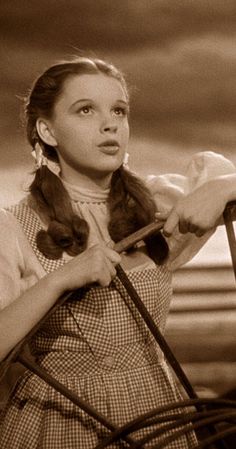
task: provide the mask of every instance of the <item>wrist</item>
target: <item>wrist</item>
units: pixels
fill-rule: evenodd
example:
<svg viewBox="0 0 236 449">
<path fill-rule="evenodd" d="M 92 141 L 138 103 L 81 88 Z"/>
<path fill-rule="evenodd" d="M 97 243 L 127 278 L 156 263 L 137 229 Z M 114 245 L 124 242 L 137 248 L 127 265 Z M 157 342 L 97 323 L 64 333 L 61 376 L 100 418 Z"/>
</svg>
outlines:
<svg viewBox="0 0 236 449">
<path fill-rule="evenodd" d="M 46 290 L 49 295 L 57 298 L 63 294 L 66 290 L 67 289 L 64 280 L 64 276 L 59 274 L 58 270 L 55 270 L 55 271 L 48 274 L 43 278 L 42 277 L 41 281 L 44 285 L 45 290 Z"/>
</svg>

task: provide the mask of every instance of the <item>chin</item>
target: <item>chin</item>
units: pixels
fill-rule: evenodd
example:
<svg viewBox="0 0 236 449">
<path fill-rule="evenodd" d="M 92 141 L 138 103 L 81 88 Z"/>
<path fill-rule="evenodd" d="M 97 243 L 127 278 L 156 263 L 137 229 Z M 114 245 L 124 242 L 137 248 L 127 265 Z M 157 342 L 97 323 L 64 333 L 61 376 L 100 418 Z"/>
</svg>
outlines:
<svg viewBox="0 0 236 449">
<path fill-rule="evenodd" d="M 101 168 L 101 174 L 102 172 L 107 174 L 112 173 L 118 169 L 119 168 L 120 168 L 123 162 L 123 160 L 115 160 L 111 161 L 108 161 L 105 165 L 105 162 Z"/>
</svg>

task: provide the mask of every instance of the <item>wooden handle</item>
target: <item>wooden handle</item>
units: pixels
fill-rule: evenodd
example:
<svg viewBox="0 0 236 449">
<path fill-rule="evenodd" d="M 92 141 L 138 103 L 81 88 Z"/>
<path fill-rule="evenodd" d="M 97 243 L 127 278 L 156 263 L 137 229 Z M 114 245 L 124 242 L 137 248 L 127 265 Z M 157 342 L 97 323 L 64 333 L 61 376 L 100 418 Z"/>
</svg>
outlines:
<svg viewBox="0 0 236 449">
<path fill-rule="evenodd" d="M 114 249 L 116 252 L 121 253 L 131 248 L 138 242 L 159 231 L 163 228 L 164 222 L 159 221 L 161 222 L 155 222 L 151 223 L 137 231 L 133 233 L 119 242 L 115 244 Z"/>
</svg>

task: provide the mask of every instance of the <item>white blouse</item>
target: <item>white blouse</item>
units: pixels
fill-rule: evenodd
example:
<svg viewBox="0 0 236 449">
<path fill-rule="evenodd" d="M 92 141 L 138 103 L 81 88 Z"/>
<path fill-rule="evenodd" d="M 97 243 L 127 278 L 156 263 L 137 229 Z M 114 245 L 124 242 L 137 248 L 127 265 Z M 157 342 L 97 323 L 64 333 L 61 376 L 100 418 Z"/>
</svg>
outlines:
<svg viewBox="0 0 236 449">
<path fill-rule="evenodd" d="M 21 226 L 13 215 L 7 211 L 2 209 L 0 213 L 0 309 L 9 304 L 46 274 L 29 243 Z M 190 192 L 208 180 L 217 176 L 225 174 L 235 173 L 235 167 L 230 161 L 218 154 L 211 152 L 202 152 L 195 155 L 191 161 L 185 176 L 174 174 L 155 176 L 149 176 L 145 181 L 153 196 L 159 210 L 163 212 L 169 212 L 179 197 Z M 90 229 L 88 247 L 102 241 L 108 245 L 112 243 L 107 227 L 109 218 L 107 208 L 108 189 L 94 192 L 71 185 L 63 180 L 64 185 L 70 196 L 75 213 L 79 213 L 88 222 Z M 167 263 L 169 270 L 174 271 L 193 257 L 212 234 L 212 230 L 200 238 L 190 233 L 186 234 L 180 234 L 177 227 L 171 237 L 167 239 L 170 250 L 169 258 Z M 135 254 L 122 256 L 122 262 L 125 269 L 141 269 L 153 263 L 144 253 Z M 31 197 L 26 197 L 22 202 L 32 202 Z M 47 227 L 41 216 L 42 227 Z M 64 255 L 65 259 L 70 259 L 69 255 Z"/>
</svg>

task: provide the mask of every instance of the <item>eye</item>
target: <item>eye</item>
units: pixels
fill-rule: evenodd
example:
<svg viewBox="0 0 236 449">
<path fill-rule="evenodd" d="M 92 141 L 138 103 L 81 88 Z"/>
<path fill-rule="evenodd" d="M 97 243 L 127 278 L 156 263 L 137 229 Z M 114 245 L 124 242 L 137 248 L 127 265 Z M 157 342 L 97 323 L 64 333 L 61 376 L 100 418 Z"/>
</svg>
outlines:
<svg viewBox="0 0 236 449">
<path fill-rule="evenodd" d="M 90 105 L 86 105 L 82 107 L 77 111 L 77 112 L 82 115 L 87 115 L 91 113 L 92 111 L 92 106 Z"/>
<path fill-rule="evenodd" d="M 115 107 L 114 110 L 115 115 L 120 116 L 127 116 L 128 114 L 128 108 L 124 107 L 122 107 L 118 106 L 120 107 Z"/>
</svg>

